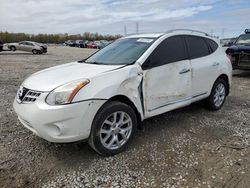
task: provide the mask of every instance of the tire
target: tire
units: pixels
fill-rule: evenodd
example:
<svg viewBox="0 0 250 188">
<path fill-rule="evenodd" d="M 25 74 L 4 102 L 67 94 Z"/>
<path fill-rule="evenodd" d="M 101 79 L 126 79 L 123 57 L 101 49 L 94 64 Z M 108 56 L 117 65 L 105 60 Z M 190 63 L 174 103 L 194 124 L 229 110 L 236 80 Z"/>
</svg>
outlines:
<svg viewBox="0 0 250 188">
<path fill-rule="evenodd" d="M 222 107 L 226 99 L 227 94 L 226 92 L 228 88 L 227 88 L 228 86 L 224 80 L 220 78 L 218 78 L 215 82 L 212 89 L 211 93 L 207 100 L 207 105 L 209 109 L 213 111 L 218 110 Z"/>
<path fill-rule="evenodd" d="M 98 153 L 103 156 L 111 156 L 119 153 L 125 150 L 134 138 L 137 127 L 137 120 L 136 115 L 133 109 L 129 106 L 123 103 L 116 101 L 110 101 L 105 104 L 97 113 L 94 119 L 89 139 L 88 140 L 89 145 Z"/>
<path fill-rule="evenodd" d="M 38 50 L 34 49 L 32 51 L 33 54 L 38 54 Z"/>
<path fill-rule="evenodd" d="M 15 46 L 11 46 L 10 49 L 12 51 L 16 51 L 16 47 Z"/>
</svg>

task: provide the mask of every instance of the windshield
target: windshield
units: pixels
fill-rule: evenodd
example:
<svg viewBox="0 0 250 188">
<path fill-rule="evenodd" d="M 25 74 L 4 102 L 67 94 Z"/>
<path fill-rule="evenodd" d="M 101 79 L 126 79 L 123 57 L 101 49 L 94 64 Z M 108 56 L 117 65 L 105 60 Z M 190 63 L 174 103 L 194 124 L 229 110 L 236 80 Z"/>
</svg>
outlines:
<svg viewBox="0 0 250 188">
<path fill-rule="evenodd" d="M 238 36 L 240 37 L 238 38 L 235 44 L 250 44 L 250 34 L 247 34 L 245 35 Z"/>
<path fill-rule="evenodd" d="M 154 41 L 154 39 L 150 38 L 126 38 L 124 39 L 120 39 L 112 43 L 99 51 L 90 57 L 84 62 L 86 63 L 101 64 L 114 65 L 123 65 L 130 64 L 136 61 L 149 47 Z"/>
</svg>

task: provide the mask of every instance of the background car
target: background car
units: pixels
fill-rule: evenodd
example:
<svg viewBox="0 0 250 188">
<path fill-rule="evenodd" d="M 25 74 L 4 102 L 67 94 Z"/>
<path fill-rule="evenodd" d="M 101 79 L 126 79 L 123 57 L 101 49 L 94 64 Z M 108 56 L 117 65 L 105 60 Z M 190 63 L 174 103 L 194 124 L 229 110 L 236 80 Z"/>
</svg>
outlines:
<svg viewBox="0 0 250 188">
<path fill-rule="evenodd" d="M 34 42 L 35 43 L 39 46 L 43 47 L 42 48 L 42 52 L 44 53 L 47 53 L 47 45 L 42 43 Z"/>
<path fill-rule="evenodd" d="M 64 42 L 66 46 L 75 47 L 77 46 L 76 42 L 73 40 L 68 40 Z"/>
<path fill-rule="evenodd" d="M 245 32 L 245 34 L 240 35 L 233 44 L 233 45 L 229 47 L 226 51 L 232 62 L 233 69 L 250 70 L 250 29 L 246 29 Z"/>
<path fill-rule="evenodd" d="M 3 41 L 0 40 L 0 52 L 3 51 L 3 43 L 4 45 Z"/>
<path fill-rule="evenodd" d="M 94 41 L 93 47 L 97 49 L 100 49 L 104 47 L 104 44 L 100 41 Z"/>
<path fill-rule="evenodd" d="M 87 48 L 94 48 L 94 46 L 95 46 L 93 41 L 88 41 L 87 46 Z"/>
<path fill-rule="evenodd" d="M 42 54 L 44 50 L 43 51 L 43 47 L 41 47 L 38 43 L 30 41 L 21 41 L 23 42 L 15 43 L 10 43 L 8 44 L 8 48 L 12 51 L 20 50 L 21 51 L 32 52 L 34 54 Z"/>
<path fill-rule="evenodd" d="M 88 41 L 86 40 L 76 40 L 75 43 L 76 43 L 76 47 L 83 48 L 87 48 L 87 45 Z"/>
<path fill-rule="evenodd" d="M 229 47 L 230 46 L 235 42 L 236 38 L 230 38 L 226 39 L 221 39 L 220 42 L 223 47 Z"/>
</svg>

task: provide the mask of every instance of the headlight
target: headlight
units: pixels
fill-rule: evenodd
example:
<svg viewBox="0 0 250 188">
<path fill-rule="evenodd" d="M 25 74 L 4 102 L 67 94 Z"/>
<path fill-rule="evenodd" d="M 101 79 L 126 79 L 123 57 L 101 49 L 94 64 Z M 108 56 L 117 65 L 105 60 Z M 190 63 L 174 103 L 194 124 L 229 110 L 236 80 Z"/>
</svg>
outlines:
<svg viewBox="0 0 250 188">
<path fill-rule="evenodd" d="M 90 81 L 87 79 L 85 80 L 79 80 L 68 83 L 57 88 L 50 92 L 46 99 L 46 102 L 50 105 L 56 105 L 67 104 L 71 103 L 73 99 L 80 89 L 87 85 Z"/>
</svg>

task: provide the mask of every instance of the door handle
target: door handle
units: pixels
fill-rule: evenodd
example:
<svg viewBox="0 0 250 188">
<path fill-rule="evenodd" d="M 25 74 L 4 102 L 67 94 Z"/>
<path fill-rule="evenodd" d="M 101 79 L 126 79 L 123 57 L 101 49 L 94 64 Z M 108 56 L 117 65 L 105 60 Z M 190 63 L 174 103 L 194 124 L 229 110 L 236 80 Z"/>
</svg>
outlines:
<svg viewBox="0 0 250 188">
<path fill-rule="evenodd" d="M 219 62 L 215 62 L 211 65 L 214 66 L 219 66 L 220 63 Z"/>
<path fill-rule="evenodd" d="M 183 74 L 191 71 L 189 70 L 191 69 L 185 68 L 183 69 L 179 72 L 179 74 Z"/>
</svg>

